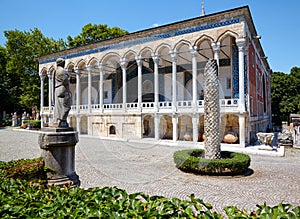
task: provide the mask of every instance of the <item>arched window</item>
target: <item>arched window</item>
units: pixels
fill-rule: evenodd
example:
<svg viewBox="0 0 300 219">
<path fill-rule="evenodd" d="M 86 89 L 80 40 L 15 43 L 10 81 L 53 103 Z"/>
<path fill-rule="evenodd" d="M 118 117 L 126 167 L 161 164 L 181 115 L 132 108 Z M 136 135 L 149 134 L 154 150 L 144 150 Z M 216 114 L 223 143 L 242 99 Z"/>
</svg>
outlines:
<svg viewBox="0 0 300 219">
<path fill-rule="evenodd" d="M 112 135 L 116 135 L 116 129 L 114 125 L 111 125 L 109 129 L 109 134 Z"/>
</svg>

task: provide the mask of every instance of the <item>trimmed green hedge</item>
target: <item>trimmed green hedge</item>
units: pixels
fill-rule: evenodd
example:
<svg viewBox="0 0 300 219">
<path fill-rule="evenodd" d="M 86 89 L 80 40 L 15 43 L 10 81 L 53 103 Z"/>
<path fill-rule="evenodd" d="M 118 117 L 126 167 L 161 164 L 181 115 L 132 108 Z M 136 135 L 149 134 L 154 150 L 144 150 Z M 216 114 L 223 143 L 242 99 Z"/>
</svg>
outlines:
<svg viewBox="0 0 300 219">
<path fill-rule="evenodd" d="M 30 123 L 32 129 L 33 128 L 37 129 L 41 128 L 41 120 L 23 120 L 24 125 L 25 124 Z"/>
<path fill-rule="evenodd" d="M 208 159 L 202 158 L 204 154 L 204 149 L 189 149 L 187 150 L 176 151 L 173 155 L 174 161 L 177 168 L 185 172 L 189 172 L 198 174 L 209 175 L 235 175 L 244 174 L 248 169 L 250 165 L 251 159 L 248 155 L 240 153 L 224 151 L 221 152 L 222 159 Z"/>
<path fill-rule="evenodd" d="M 45 180 L 46 178 L 46 169 L 43 162 L 42 158 L 36 158 L 34 159 L 27 159 L 15 160 L 7 162 L 0 162 L 0 178 L 4 178 L 21 179 L 30 181 L 35 180 Z"/>
</svg>

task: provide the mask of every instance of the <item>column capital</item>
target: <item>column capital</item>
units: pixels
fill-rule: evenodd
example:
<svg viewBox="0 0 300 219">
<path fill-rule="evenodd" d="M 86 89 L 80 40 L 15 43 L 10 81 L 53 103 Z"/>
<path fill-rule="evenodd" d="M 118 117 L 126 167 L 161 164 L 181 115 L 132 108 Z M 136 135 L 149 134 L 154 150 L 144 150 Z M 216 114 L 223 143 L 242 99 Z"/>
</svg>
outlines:
<svg viewBox="0 0 300 219">
<path fill-rule="evenodd" d="M 47 74 L 48 78 L 51 79 L 52 79 L 53 74 L 51 73 L 53 72 L 48 71 Z"/>
<path fill-rule="evenodd" d="M 177 62 L 177 58 L 178 54 L 175 49 L 174 51 L 172 51 L 169 53 L 172 59 L 172 62 Z"/>
<path fill-rule="evenodd" d="M 122 69 L 126 69 L 128 62 L 129 61 L 125 58 L 121 58 L 120 61 L 120 65 Z"/>
<path fill-rule="evenodd" d="M 156 54 L 154 54 L 153 53 L 152 58 L 154 62 L 154 63 L 158 64 L 158 63 L 160 59 L 160 55 Z"/>
<path fill-rule="evenodd" d="M 236 43 L 239 49 L 239 50 L 243 50 L 246 46 L 246 42 L 247 42 L 245 38 L 240 38 L 236 40 Z"/>
<path fill-rule="evenodd" d="M 219 53 L 220 51 L 220 42 L 213 42 L 211 45 L 214 52 L 215 52 Z"/>
<path fill-rule="evenodd" d="M 139 56 L 136 56 L 135 59 L 137 63 L 138 66 L 141 66 L 143 62 L 143 58 L 140 54 Z"/>
<path fill-rule="evenodd" d="M 91 73 L 93 66 L 94 65 L 87 65 L 87 68 L 86 66 L 88 73 Z"/>
<path fill-rule="evenodd" d="M 39 75 L 41 80 L 44 81 L 45 77 L 46 77 L 46 74 L 44 74 L 40 73 Z"/>
<path fill-rule="evenodd" d="M 104 63 L 99 63 L 98 66 L 101 72 L 102 70 L 103 72 L 104 67 Z"/>
<path fill-rule="evenodd" d="M 196 46 L 192 46 L 188 48 L 190 49 L 189 50 L 192 55 L 192 57 L 196 57 L 198 53 L 198 47 Z"/>
</svg>

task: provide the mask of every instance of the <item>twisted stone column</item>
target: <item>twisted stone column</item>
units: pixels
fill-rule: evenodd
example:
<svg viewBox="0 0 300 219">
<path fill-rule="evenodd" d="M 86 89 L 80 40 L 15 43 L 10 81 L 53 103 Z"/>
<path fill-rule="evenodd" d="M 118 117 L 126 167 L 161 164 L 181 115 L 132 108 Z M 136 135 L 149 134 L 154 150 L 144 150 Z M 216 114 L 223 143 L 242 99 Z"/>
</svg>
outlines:
<svg viewBox="0 0 300 219">
<path fill-rule="evenodd" d="M 218 68 L 217 61 L 211 58 L 206 65 L 204 73 L 205 82 L 204 97 L 204 129 L 205 137 L 204 142 L 205 154 L 205 158 L 210 159 L 217 159 L 221 158 L 220 139 L 220 112 L 219 93 L 219 89 Z"/>
</svg>

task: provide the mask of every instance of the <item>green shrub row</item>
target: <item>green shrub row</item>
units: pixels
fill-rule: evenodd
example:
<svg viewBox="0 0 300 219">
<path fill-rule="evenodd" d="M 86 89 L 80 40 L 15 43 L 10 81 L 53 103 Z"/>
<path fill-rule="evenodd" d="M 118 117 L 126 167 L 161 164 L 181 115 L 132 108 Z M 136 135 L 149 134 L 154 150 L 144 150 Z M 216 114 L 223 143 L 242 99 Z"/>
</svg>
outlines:
<svg viewBox="0 0 300 219">
<path fill-rule="evenodd" d="M 23 123 L 27 124 L 28 122 L 30 124 L 32 128 L 41 128 L 41 120 L 23 120 Z"/>
<path fill-rule="evenodd" d="M 240 153 L 224 151 L 221 152 L 222 159 L 207 159 L 203 158 L 204 150 L 200 149 L 189 149 L 187 150 L 176 151 L 173 155 L 174 160 L 176 167 L 183 171 L 188 172 L 199 174 L 212 175 L 233 175 L 244 174 L 248 169 L 250 165 L 251 159 L 248 155 Z"/>
<path fill-rule="evenodd" d="M 30 174 L 36 171 L 37 175 L 43 170 L 40 168 L 31 168 L 35 165 L 27 165 L 30 164 L 40 164 L 41 159 L 34 159 L 30 160 L 13 161 L 6 163 L 0 163 L 0 173 L 1 177 L 0 186 L 0 218 L 141 218 L 224 218 L 284 218 L 293 219 L 300 218 L 300 206 L 294 208 L 290 205 L 281 203 L 277 206 L 272 207 L 265 205 L 257 205 L 258 209 L 249 213 L 234 206 L 224 207 L 225 214 L 221 214 L 213 211 L 211 205 L 203 202 L 203 200 L 195 198 L 192 194 L 188 200 L 182 200 L 175 198 L 169 199 L 162 196 L 151 196 L 141 193 L 128 194 L 125 190 L 120 189 L 116 187 L 94 188 L 87 189 L 64 187 L 64 188 L 48 186 L 41 181 L 30 181 L 22 180 L 23 177 L 28 178 L 25 174 L 16 173 L 19 171 L 24 171 Z M 10 172 L 9 167 L 15 170 Z M 36 180 L 38 178 L 32 177 Z"/>
</svg>

